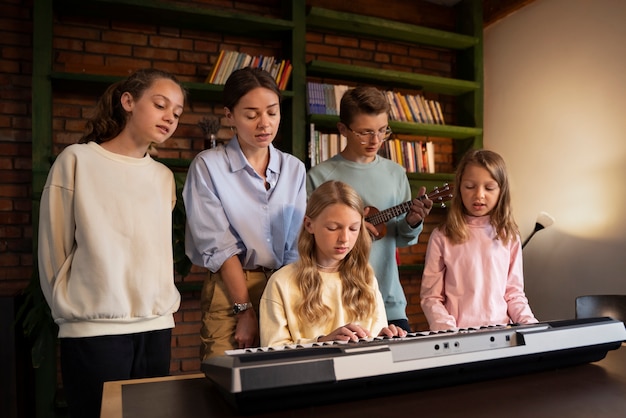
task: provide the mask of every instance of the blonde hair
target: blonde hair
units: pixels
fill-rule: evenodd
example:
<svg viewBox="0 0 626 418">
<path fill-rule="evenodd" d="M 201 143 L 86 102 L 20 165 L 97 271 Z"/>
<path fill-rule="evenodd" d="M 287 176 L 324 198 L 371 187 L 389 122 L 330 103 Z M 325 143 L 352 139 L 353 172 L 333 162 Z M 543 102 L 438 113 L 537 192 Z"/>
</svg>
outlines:
<svg viewBox="0 0 626 418">
<path fill-rule="evenodd" d="M 375 314 L 376 300 L 372 284 L 375 279 L 373 271 L 369 264 L 369 255 L 371 244 L 371 239 L 363 221 L 364 206 L 362 200 L 352 187 L 340 181 L 328 181 L 319 186 L 309 197 L 306 212 L 307 217 L 314 220 L 326 208 L 334 204 L 340 204 L 345 205 L 357 211 L 361 216 L 361 224 L 358 236 L 353 248 L 340 263 L 339 271 L 343 292 L 342 300 L 350 321 L 368 318 Z M 296 308 L 296 315 L 302 327 L 312 323 L 322 323 L 332 316 L 335 308 L 327 306 L 322 299 L 321 277 L 316 264 L 315 254 L 316 250 L 315 237 L 307 231 L 302 225 L 298 239 L 299 259 L 296 263 L 296 278 L 302 299 Z"/>
<path fill-rule="evenodd" d="M 444 225 L 444 233 L 451 242 L 456 244 L 461 243 L 469 239 L 469 233 L 465 218 L 466 210 L 461 199 L 461 185 L 466 167 L 471 164 L 479 166 L 487 170 L 498 184 L 500 191 L 498 201 L 490 214 L 490 221 L 496 232 L 496 238 L 507 244 L 520 233 L 511 211 L 510 196 L 510 189 L 505 162 L 500 155 L 492 151 L 481 149 L 474 149 L 466 153 L 459 163 L 456 173 L 453 196 Z"/>
</svg>

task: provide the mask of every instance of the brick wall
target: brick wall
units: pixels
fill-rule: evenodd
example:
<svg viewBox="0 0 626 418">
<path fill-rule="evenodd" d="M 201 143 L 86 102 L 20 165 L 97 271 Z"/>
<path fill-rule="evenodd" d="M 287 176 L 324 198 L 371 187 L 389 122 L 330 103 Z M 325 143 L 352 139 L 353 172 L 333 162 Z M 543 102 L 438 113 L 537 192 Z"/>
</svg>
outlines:
<svg viewBox="0 0 626 418">
<path fill-rule="evenodd" d="M 32 269 L 31 174 L 31 110 L 30 99 L 31 95 L 32 53 L 32 16 L 28 2 L 17 0 L 3 0 L 0 21 L 0 295 L 13 296 L 26 285 L 31 275 Z"/>
<path fill-rule="evenodd" d="M 55 14 L 53 36 L 54 70 L 63 71 L 124 75 L 139 67 L 154 66 L 172 71 L 185 81 L 203 82 L 221 49 L 235 49 L 253 54 L 281 56 L 281 42 L 236 37 L 202 30 L 183 30 L 165 25 L 137 24 L 123 17 L 118 20 L 67 14 Z M 0 19 L 0 202 L 0 289 L 4 292 L 17 292 L 25 287 L 32 273 L 31 164 L 31 143 L 32 1 L 22 0 L 1 0 L 3 13 Z M 451 77 L 455 70 L 455 57 L 450 51 L 311 31 L 307 36 L 306 59 L 317 59 Z M 55 155 L 68 145 L 77 141 L 102 87 L 89 88 L 60 85 L 54 89 L 53 130 L 50 135 Z M 197 287 L 188 287 L 182 293 L 183 298 L 172 342 L 173 354 L 171 369 L 173 374 L 198 372 L 199 293 Z M 364 0 L 358 4 L 361 13 L 449 30 L 453 29 L 455 23 L 448 8 L 420 2 Z M 176 134 L 159 149 L 159 156 L 166 158 L 191 158 L 204 147 L 204 138 L 197 123 L 204 115 L 222 113 L 221 104 L 202 102 L 191 97 Z M 409 303 L 408 312 L 413 329 L 425 329 L 426 325 L 419 306 L 420 271 L 401 268 L 401 277 Z M 279 15 L 279 0 L 254 0 L 242 1 L 196 0 L 191 2 L 267 15 Z M 442 210 L 434 210 L 417 245 L 400 250 L 401 262 L 404 266 L 423 262 L 425 248 L 431 228 L 442 219 Z M 435 139 L 437 171 L 451 171 L 451 140 Z M 447 120 L 454 121 L 454 102 L 445 96 L 426 94 L 427 98 L 441 100 Z M 198 283 L 204 278 L 205 270 L 195 266 L 186 278 L 176 277 L 179 283 Z M 344 6 L 333 0 L 309 0 L 307 4 L 347 11 L 348 5 Z M 230 132 L 226 130 L 219 133 L 221 138 L 230 138 Z"/>
</svg>

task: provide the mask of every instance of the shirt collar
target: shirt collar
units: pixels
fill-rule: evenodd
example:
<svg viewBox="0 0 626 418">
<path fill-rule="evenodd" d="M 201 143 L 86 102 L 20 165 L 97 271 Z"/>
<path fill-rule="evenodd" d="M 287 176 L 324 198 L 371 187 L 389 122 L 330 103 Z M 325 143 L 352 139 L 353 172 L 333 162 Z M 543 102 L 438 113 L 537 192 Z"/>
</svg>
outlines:
<svg viewBox="0 0 626 418">
<path fill-rule="evenodd" d="M 250 165 L 242 151 L 236 135 L 227 143 L 226 152 L 229 158 L 231 172 L 234 172 L 248 167 L 252 169 Z M 270 142 L 269 147 L 270 160 L 269 161 L 268 170 L 269 170 L 276 174 L 280 173 L 280 167 L 279 154 L 276 148 Z"/>
</svg>

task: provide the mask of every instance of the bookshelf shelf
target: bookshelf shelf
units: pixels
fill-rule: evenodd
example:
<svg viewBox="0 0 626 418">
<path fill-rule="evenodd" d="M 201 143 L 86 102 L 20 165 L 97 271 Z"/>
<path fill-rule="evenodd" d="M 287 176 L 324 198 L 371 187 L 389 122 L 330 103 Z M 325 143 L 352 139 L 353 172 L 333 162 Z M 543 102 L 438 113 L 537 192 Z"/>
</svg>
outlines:
<svg viewBox="0 0 626 418">
<path fill-rule="evenodd" d="M 57 16 L 71 20 L 87 18 L 102 23 L 104 28 L 109 25 L 108 20 L 122 21 L 141 26 L 150 25 L 157 27 L 164 26 L 181 32 L 186 30 L 206 32 L 212 42 L 211 34 L 222 36 L 268 40 L 272 43 L 281 45 L 282 54 L 294 63 L 291 79 L 294 87 L 301 90 L 300 95 L 291 90 L 281 91 L 283 98 L 280 148 L 304 159 L 306 146 L 296 138 L 303 138 L 304 132 L 305 104 L 293 99 L 304 93 L 304 49 L 305 29 L 303 25 L 305 17 L 305 3 L 301 0 L 294 2 L 284 0 L 274 16 L 269 16 L 223 9 L 197 3 L 185 3 L 168 0 L 91 0 L 87 8 L 81 0 L 43 0 L 36 2 L 34 9 L 34 61 L 38 63 L 33 70 L 34 111 L 33 118 L 34 153 L 38 172 L 47 173 L 52 152 L 51 136 L 53 92 L 87 92 L 98 95 L 102 94 L 107 87 L 127 75 L 127 66 L 78 64 L 59 66 L 54 57 L 53 29 L 64 23 Z M 189 103 L 222 103 L 223 85 L 213 85 L 189 77 L 180 77 L 188 93 Z M 43 175 L 35 180 L 37 184 L 46 180 Z"/>
<path fill-rule="evenodd" d="M 385 39 L 452 49 L 465 49 L 479 44 L 479 39 L 473 36 L 444 31 L 368 16 L 361 16 L 349 13 L 335 11 L 316 7 L 312 7 L 307 15 L 306 22 L 308 28 L 329 30 L 380 39 Z"/>
<path fill-rule="evenodd" d="M 454 78 L 376 68 L 367 66 L 333 62 L 314 58 L 306 64 L 306 76 L 324 80 L 323 82 L 339 84 L 345 81 L 375 85 L 384 90 L 407 89 L 450 96 L 456 101 L 454 125 L 423 124 L 390 120 L 389 125 L 395 133 L 452 139 L 454 144 L 452 159 L 454 163 L 469 149 L 482 147 L 483 100 L 482 3 L 478 0 L 463 0 L 455 7 L 459 25 L 454 33 L 375 17 L 336 11 L 315 7 L 310 8 L 306 17 L 307 29 L 377 40 L 386 40 L 456 51 Z M 422 173 L 408 173 L 412 189 L 421 185 L 433 186 L 452 181 L 455 176 L 451 173 L 428 174 Z M 309 121 L 315 125 L 315 129 L 336 130 L 337 116 L 327 115 L 309 115 Z"/>
<path fill-rule="evenodd" d="M 441 125 L 403 122 L 395 121 L 390 121 L 389 124 L 394 133 L 411 134 L 424 136 L 450 138 L 455 139 L 468 139 L 482 134 L 482 129 L 475 127 L 464 127 L 449 125 Z M 322 115 L 314 114 L 309 116 L 309 121 L 317 127 L 325 129 L 334 129 L 339 121 L 338 116 L 330 115 Z"/>
<path fill-rule="evenodd" d="M 51 72 L 49 76 L 54 86 L 69 89 L 98 89 L 103 90 L 111 84 L 122 79 L 124 77 L 111 75 L 103 75 L 84 73 L 56 72 Z M 191 101 L 219 101 L 222 99 L 223 85 L 217 85 L 205 83 L 191 82 L 184 82 L 182 83 L 187 90 Z M 294 96 L 292 91 L 282 91 L 281 94 L 285 100 Z"/>
<path fill-rule="evenodd" d="M 307 75 L 312 76 L 320 76 L 332 78 L 347 79 L 354 81 L 358 81 L 379 84 L 387 84 L 397 87 L 402 87 L 456 96 L 478 90 L 481 85 L 477 82 L 421 74 L 409 73 L 405 72 L 366 67 L 359 67 L 351 65 L 314 60 L 307 64 Z"/>
<path fill-rule="evenodd" d="M 168 26 L 207 30 L 219 32 L 223 31 L 230 34 L 251 35 L 258 37 L 275 38 L 293 30 L 295 25 L 293 21 L 217 9 L 213 9 L 190 3 L 185 4 L 159 0 L 89 0 L 89 7 L 85 7 L 85 2 L 81 0 L 54 0 L 54 7 L 64 13 L 85 16 L 107 17 L 158 24 L 167 23 Z"/>
<path fill-rule="evenodd" d="M 426 187 L 428 191 L 432 190 L 436 187 L 440 187 L 444 184 L 450 184 L 454 182 L 455 175 L 452 173 L 407 173 L 407 177 L 413 194 L 416 195 L 420 187 L 422 186 Z"/>
</svg>

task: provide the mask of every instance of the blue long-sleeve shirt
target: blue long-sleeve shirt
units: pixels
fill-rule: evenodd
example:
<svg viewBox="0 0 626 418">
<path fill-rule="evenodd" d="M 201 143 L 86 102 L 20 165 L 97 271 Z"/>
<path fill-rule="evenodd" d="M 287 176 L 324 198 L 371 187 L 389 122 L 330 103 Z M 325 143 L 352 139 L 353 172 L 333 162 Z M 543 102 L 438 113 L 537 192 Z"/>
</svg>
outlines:
<svg viewBox="0 0 626 418">
<path fill-rule="evenodd" d="M 212 272 L 219 270 L 224 262 L 234 255 L 239 255 L 244 270 L 260 267 L 275 269 L 298 260 L 297 237 L 304 217 L 306 202 L 305 168 L 303 163 L 294 156 L 280 151 L 270 144 L 269 148 L 270 156 L 269 164 L 265 175 L 270 187 L 266 191 L 264 179 L 256 173 L 245 157 L 235 136 L 227 145 L 200 152 L 191 163 L 183 191 L 183 198 L 187 216 L 186 239 L 186 254 L 194 264 L 208 268 Z"/>
</svg>

